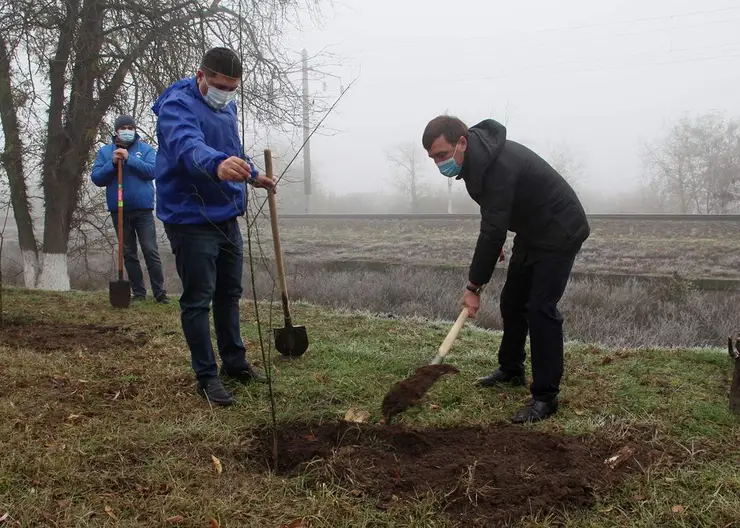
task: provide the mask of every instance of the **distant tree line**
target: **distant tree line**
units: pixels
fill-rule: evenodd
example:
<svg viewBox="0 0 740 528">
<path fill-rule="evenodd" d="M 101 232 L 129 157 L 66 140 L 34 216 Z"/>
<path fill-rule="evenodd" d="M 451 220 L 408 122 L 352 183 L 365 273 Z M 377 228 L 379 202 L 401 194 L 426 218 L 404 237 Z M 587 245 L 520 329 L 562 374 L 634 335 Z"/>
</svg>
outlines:
<svg viewBox="0 0 740 528">
<path fill-rule="evenodd" d="M 685 117 L 677 121 L 662 138 L 642 146 L 643 162 L 642 184 L 636 189 L 623 193 L 606 192 L 588 187 L 588 176 L 582 163 L 567 145 L 558 145 L 544 156 L 578 191 L 587 210 L 593 213 L 642 213 L 721 214 L 740 213 L 740 119 L 713 112 L 693 118 Z M 335 195 L 322 190 L 319 182 L 312 199 L 312 213 L 359 213 L 372 214 L 395 213 L 477 213 L 479 208 L 467 195 L 462 184 L 455 182 L 450 190 L 430 185 L 431 178 L 425 164 L 429 160 L 421 148 L 413 143 L 402 143 L 388 153 L 388 171 L 383 192 Z M 285 212 L 302 213 L 299 185 L 285 187 L 281 190 Z M 318 172 L 316 181 L 322 181 Z"/>
</svg>

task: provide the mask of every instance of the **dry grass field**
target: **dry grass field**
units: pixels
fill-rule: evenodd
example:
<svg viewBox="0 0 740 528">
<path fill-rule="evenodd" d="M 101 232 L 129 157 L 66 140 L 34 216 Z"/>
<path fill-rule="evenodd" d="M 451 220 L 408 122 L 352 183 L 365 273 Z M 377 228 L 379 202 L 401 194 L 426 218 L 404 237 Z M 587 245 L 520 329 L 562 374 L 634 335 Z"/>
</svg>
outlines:
<svg viewBox="0 0 740 528">
<path fill-rule="evenodd" d="M 291 298 L 339 309 L 365 310 L 390 317 L 407 316 L 454 319 L 477 232 L 477 222 L 469 220 L 379 221 L 358 220 L 282 219 L 281 230 Z M 721 345 L 729 333 L 740 327 L 740 292 L 695 291 L 683 280 L 654 285 L 638 280 L 615 284 L 605 280 L 573 278 L 561 305 L 566 321 L 567 338 L 611 346 L 643 346 L 688 347 Z M 576 262 L 576 271 L 637 274 L 672 274 L 675 270 L 683 277 L 721 277 L 740 278 L 740 224 L 732 222 L 634 222 L 593 220 L 593 233 Z M 261 219 L 253 239 L 257 296 L 263 299 L 276 295 L 269 224 Z M 96 254 L 86 261 L 75 261 L 71 267 L 73 288 L 83 290 L 104 290 L 113 273 L 111 254 Z M 497 298 L 503 277 L 496 275 L 487 291 L 478 324 L 484 328 L 501 329 Z M 160 246 L 169 291 L 177 295 L 179 282 L 165 237 Z M 6 249 L 3 259 L 5 284 L 19 284 L 20 277 L 13 252 Z M 250 266 L 245 262 L 245 297 L 251 298 Z"/>
<path fill-rule="evenodd" d="M 585 244 L 575 266 L 575 271 L 605 273 L 650 274 L 671 274 L 675 271 L 686 277 L 740 278 L 740 222 L 654 221 L 591 220 L 592 234 Z M 384 220 L 281 219 L 280 224 L 284 251 L 288 259 L 306 259 L 314 261 L 339 260 L 370 260 L 409 264 L 467 265 L 476 242 L 479 225 L 476 220 Z M 268 222 L 260 221 L 260 230 L 263 234 L 264 250 L 271 255 L 272 249 Z M 513 237 L 510 233 L 508 249 Z"/>
</svg>

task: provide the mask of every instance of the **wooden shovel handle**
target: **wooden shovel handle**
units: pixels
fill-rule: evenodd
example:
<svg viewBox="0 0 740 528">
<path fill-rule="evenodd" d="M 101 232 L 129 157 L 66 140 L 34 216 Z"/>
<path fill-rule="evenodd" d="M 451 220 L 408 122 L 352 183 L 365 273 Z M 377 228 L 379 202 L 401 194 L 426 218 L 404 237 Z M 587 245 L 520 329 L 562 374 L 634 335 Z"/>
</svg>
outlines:
<svg viewBox="0 0 740 528">
<path fill-rule="evenodd" d="M 274 190 L 267 189 L 271 224 L 275 256 L 278 273 L 278 278 L 281 290 L 284 313 L 286 320 L 290 320 L 290 314 L 288 300 L 287 286 L 285 276 L 282 251 L 279 234 L 277 218 L 277 208 Z M 265 149 L 264 152 L 266 173 L 268 178 L 273 179 L 273 167 L 271 149 Z"/>
<path fill-rule="evenodd" d="M 465 323 L 469 315 L 467 307 L 463 307 L 463 309 L 438 350 L 438 357 L 442 358 L 448 353 L 453 342 L 454 342 Z"/>
<path fill-rule="evenodd" d="M 118 195 L 117 197 L 118 207 L 117 213 L 118 223 L 118 276 L 119 280 L 123 280 L 123 266 L 124 268 L 123 259 L 123 185 L 122 160 L 119 159 L 117 163 L 117 177 L 118 187 L 117 191 Z"/>
</svg>

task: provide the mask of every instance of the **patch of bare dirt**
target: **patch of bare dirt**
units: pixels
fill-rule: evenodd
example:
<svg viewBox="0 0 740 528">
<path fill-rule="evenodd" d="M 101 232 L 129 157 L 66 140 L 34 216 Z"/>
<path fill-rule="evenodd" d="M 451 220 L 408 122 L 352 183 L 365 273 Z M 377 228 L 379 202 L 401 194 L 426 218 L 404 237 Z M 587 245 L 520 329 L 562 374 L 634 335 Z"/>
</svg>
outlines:
<svg viewBox="0 0 740 528">
<path fill-rule="evenodd" d="M 495 526 L 530 515 L 592 507 L 596 492 L 607 488 L 635 467 L 634 458 L 641 450 L 635 445 L 621 446 L 598 440 L 548 434 L 505 423 L 484 427 L 414 429 L 343 422 L 317 425 L 299 424 L 284 426 L 277 431 L 279 454 L 277 472 L 284 475 L 296 475 L 304 472 L 310 464 L 317 482 L 337 479 L 355 495 L 374 497 L 379 507 L 386 508 L 406 499 L 413 499 L 428 493 L 433 494 L 447 515 L 464 526 Z M 265 467 L 272 467 L 272 432 L 263 432 L 258 449 L 250 455 L 259 458 Z"/>
<path fill-rule="evenodd" d="M 52 321 L 38 321 L 26 319 L 5 319 L 0 327 L 0 344 L 11 347 L 28 348 L 40 351 L 68 351 L 83 348 L 97 350 L 104 350 L 114 348 L 132 348 L 145 345 L 151 339 L 145 332 L 135 331 L 122 327 L 87 324 L 75 324 Z"/>
</svg>

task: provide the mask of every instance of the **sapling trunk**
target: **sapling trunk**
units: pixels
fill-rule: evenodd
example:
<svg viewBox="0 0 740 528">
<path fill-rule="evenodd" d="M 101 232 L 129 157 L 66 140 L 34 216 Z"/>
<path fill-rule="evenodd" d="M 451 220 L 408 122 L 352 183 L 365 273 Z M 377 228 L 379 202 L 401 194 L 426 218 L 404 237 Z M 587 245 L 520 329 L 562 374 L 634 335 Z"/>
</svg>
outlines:
<svg viewBox="0 0 740 528">
<path fill-rule="evenodd" d="M 733 359 L 734 368 L 733 379 L 730 387 L 729 404 L 729 408 L 731 412 L 740 415 L 740 359 Z"/>
<path fill-rule="evenodd" d="M 740 334 L 736 334 L 734 342 L 732 335 L 728 340 L 728 351 L 732 359 L 732 363 L 734 368 L 733 377 L 730 389 L 729 400 L 729 410 L 733 413 L 740 415 Z"/>
</svg>

